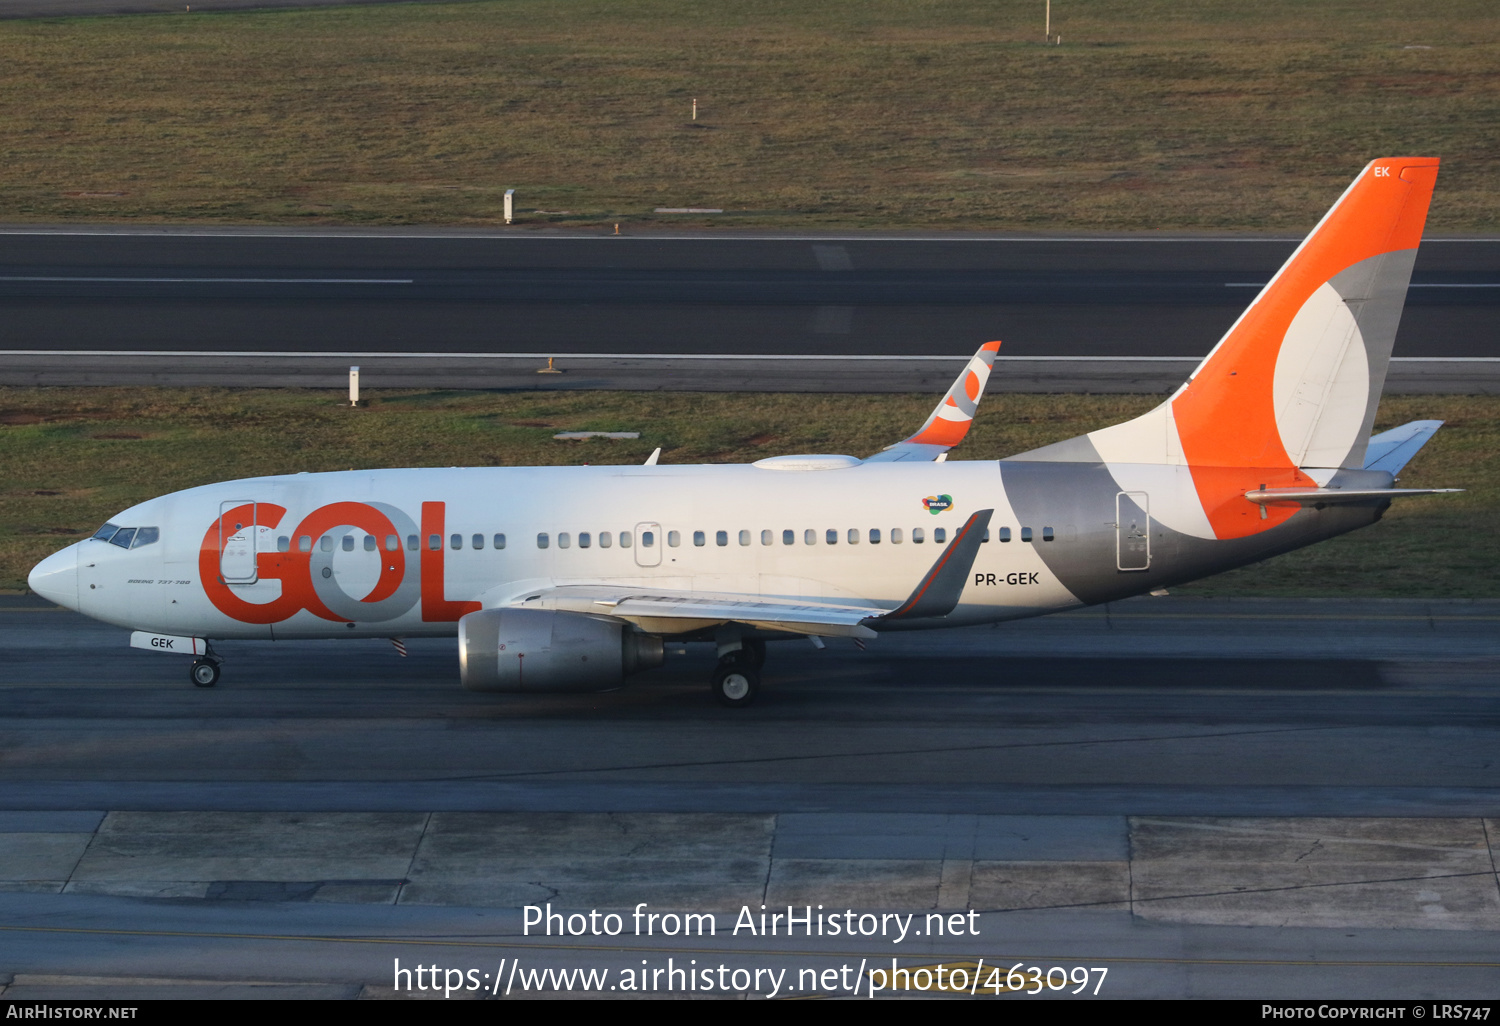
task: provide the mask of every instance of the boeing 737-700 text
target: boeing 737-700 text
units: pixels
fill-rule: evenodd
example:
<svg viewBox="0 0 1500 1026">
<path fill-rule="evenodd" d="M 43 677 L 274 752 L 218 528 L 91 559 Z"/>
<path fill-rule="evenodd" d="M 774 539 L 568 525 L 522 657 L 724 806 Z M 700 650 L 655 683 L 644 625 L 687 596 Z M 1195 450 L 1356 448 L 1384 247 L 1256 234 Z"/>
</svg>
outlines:
<svg viewBox="0 0 1500 1026">
<path fill-rule="evenodd" d="M 886 631 L 994 623 L 1123 598 L 1248 564 L 1374 523 L 1394 498 L 1433 491 L 1395 488 L 1395 475 L 1440 426 L 1424 420 L 1370 436 L 1438 168 L 1435 158 L 1386 158 L 1369 164 L 1185 383 L 1161 405 L 1134 420 L 998 461 L 948 462 L 945 455 L 966 435 L 1000 344 L 983 345 L 918 432 L 872 456 L 786 455 L 743 465 L 527 468 L 394 469 L 263 477 L 193 488 L 127 508 L 89 539 L 42 560 L 28 578 L 38 595 L 133 632 L 132 645 L 195 656 L 190 676 L 203 687 L 220 677 L 211 640 L 457 635 L 462 684 L 492 691 L 589 691 L 618 687 L 627 674 L 661 664 L 665 639 L 715 641 L 714 694 L 727 705 L 747 705 L 756 694 L 767 639 L 839 637 L 869 640 Z"/>
</svg>

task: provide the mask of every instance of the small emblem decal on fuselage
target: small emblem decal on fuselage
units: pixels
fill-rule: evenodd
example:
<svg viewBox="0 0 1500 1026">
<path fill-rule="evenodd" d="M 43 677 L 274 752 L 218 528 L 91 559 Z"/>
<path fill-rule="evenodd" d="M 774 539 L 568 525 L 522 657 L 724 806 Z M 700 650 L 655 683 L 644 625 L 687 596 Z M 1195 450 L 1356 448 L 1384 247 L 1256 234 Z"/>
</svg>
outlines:
<svg viewBox="0 0 1500 1026">
<path fill-rule="evenodd" d="M 927 497 L 922 500 L 923 507 L 932 515 L 936 515 L 953 507 L 953 498 L 949 493 Z"/>
</svg>

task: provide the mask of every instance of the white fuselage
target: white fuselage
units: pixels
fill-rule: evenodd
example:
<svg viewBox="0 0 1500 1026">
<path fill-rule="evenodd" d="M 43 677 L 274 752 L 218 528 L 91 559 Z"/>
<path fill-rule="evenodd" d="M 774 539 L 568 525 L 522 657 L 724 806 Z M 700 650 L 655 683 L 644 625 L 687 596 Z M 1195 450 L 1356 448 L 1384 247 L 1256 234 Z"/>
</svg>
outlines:
<svg viewBox="0 0 1500 1026">
<path fill-rule="evenodd" d="M 994 462 L 866 463 L 824 470 L 771 469 L 752 465 L 410 469 L 288 475 L 232 481 L 178 492 L 130 508 L 111 521 L 125 527 L 156 527 L 160 540 L 130 550 L 98 539 L 82 542 L 48 559 L 54 599 L 74 558 L 78 609 L 99 620 L 150 632 L 211 638 L 257 638 L 452 635 L 463 612 L 514 604 L 533 590 L 583 583 L 712 594 L 869 604 L 873 614 L 903 601 L 972 511 L 992 508 L 991 542 L 982 546 L 972 572 L 989 586 L 967 588 L 946 625 L 992 622 L 1079 605 L 1036 552 L 1045 525 L 1018 522 Z M 1034 528 L 1035 542 L 1021 542 L 1021 527 Z M 999 542 L 1002 526 L 1015 541 Z"/>
</svg>

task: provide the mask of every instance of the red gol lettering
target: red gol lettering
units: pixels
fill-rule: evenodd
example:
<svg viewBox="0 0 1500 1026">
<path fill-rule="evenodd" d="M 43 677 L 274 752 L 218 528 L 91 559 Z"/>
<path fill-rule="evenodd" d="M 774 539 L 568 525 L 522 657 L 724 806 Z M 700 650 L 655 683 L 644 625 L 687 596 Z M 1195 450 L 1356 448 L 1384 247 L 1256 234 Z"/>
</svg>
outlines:
<svg viewBox="0 0 1500 1026">
<path fill-rule="evenodd" d="M 421 554 L 421 591 L 422 619 L 426 622 L 454 622 L 467 613 L 481 609 L 479 601 L 449 601 L 444 598 L 444 549 L 441 543 L 445 536 L 445 504 L 440 502 L 422 502 L 421 515 L 421 534 L 424 540 L 436 534 L 441 542 L 435 552 L 430 545 L 423 544 Z"/>
<path fill-rule="evenodd" d="M 382 550 L 380 576 L 368 596 L 347 599 L 323 582 L 330 601 L 320 598 L 311 567 L 312 551 L 302 551 L 302 538 L 309 538 L 314 547 L 325 533 L 344 526 L 358 528 L 380 539 L 401 535 L 392 518 L 405 519 L 395 507 L 386 507 L 392 516 L 368 503 L 340 502 L 313 509 L 291 533 L 289 551 L 256 553 L 257 577 L 263 581 L 280 581 L 280 595 L 268 601 L 250 601 L 257 589 L 235 590 L 220 578 L 220 518 L 216 518 L 206 532 L 200 547 L 199 570 L 207 598 L 222 613 L 242 623 L 269 624 L 284 621 L 305 610 L 331 622 L 377 621 L 395 618 L 407 612 L 419 597 L 423 622 L 452 622 L 481 607 L 478 601 L 448 601 L 444 596 L 444 549 L 432 550 L 425 542 L 430 535 L 445 536 L 445 502 L 422 502 L 418 594 L 405 602 L 397 595 L 412 568 L 406 552 L 399 548 Z M 241 506 L 223 513 L 224 521 L 255 521 L 265 528 L 277 528 L 288 511 L 270 502 Z M 346 610 L 347 616 L 329 608 L 329 602 Z"/>
</svg>

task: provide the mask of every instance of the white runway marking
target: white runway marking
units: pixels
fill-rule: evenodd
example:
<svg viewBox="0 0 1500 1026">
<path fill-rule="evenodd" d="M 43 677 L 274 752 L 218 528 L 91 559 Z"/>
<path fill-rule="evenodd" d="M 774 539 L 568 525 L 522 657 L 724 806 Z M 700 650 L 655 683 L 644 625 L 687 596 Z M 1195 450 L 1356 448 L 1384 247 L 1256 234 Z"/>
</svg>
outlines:
<svg viewBox="0 0 1500 1026">
<path fill-rule="evenodd" d="M 82 282 L 105 283 L 248 283 L 299 284 L 413 284 L 415 279 L 355 279 L 333 278 L 255 278 L 183 277 L 29 276 L 0 276 L 0 282 Z"/>
<path fill-rule="evenodd" d="M 521 352 L 489 353 L 459 352 L 219 351 L 155 350 L 91 350 L 51 349 L 47 350 L 0 350 L 0 357 L 43 356 L 171 357 L 176 358 L 244 358 L 265 357 L 311 359 L 401 359 L 544 360 L 548 359 L 586 361 L 611 360 L 668 361 L 791 361 L 944 362 L 967 361 L 973 354 L 937 356 L 930 355 L 798 354 L 705 354 Z M 1201 356 L 1117 356 L 1111 355 L 1009 356 L 996 357 L 996 363 L 1055 362 L 1112 362 L 1129 363 L 1148 362 L 1181 363 L 1201 361 Z M 1392 357 L 1392 363 L 1500 363 L 1500 357 Z"/>
<path fill-rule="evenodd" d="M 1420 288 L 1500 288 L 1500 283 L 1410 283 L 1408 287 L 1413 289 Z M 1232 283 L 1225 283 L 1225 287 L 1234 288 L 1263 288 L 1267 283 Z"/>
</svg>

